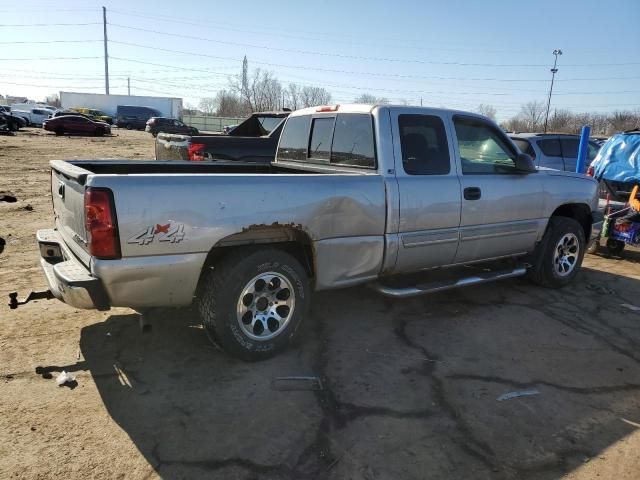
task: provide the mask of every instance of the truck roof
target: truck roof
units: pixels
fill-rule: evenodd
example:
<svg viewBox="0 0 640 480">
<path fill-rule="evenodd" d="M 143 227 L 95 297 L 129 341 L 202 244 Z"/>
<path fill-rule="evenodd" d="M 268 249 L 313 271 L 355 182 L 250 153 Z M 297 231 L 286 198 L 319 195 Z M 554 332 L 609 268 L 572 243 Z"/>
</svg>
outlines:
<svg viewBox="0 0 640 480">
<path fill-rule="evenodd" d="M 432 113 L 445 113 L 443 112 L 462 114 L 469 116 L 475 116 L 485 118 L 481 115 L 473 112 L 442 108 L 414 106 L 395 104 L 335 104 L 333 105 L 327 105 L 304 108 L 291 113 L 291 117 L 321 113 L 370 113 L 375 109 L 397 109 L 411 111 L 421 110 Z"/>
</svg>

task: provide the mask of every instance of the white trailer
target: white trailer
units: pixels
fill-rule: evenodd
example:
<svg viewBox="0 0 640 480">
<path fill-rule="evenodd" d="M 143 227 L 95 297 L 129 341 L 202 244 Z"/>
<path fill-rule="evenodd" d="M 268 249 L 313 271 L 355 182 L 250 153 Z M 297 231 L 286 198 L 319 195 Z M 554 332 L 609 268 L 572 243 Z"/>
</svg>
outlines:
<svg viewBox="0 0 640 480">
<path fill-rule="evenodd" d="M 60 99 L 63 110 L 76 107 L 84 107 L 99 110 L 115 118 L 117 105 L 126 105 L 150 107 L 159 111 L 164 116 L 182 119 L 182 98 L 166 97 L 141 96 L 127 95 L 112 95 L 76 92 L 64 92 L 60 91 Z"/>
</svg>

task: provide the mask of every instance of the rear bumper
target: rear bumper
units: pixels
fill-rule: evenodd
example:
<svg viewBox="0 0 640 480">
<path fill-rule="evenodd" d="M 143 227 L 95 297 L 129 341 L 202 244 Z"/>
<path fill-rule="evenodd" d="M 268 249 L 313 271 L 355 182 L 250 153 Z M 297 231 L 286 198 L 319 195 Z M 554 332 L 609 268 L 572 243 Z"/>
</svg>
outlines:
<svg viewBox="0 0 640 480">
<path fill-rule="evenodd" d="M 100 279 L 91 276 L 90 272 L 66 247 L 57 230 L 53 229 L 46 229 L 37 231 L 37 240 L 41 256 L 40 262 L 51 291 L 56 298 L 76 308 L 106 310 L 110 308 L 108 296 Z"/>
</svg>

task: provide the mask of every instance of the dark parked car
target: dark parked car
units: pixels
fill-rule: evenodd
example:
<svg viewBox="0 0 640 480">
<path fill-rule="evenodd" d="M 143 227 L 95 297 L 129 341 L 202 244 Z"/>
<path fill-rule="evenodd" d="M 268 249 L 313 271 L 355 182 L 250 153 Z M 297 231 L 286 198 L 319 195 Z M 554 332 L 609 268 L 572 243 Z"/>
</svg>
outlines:
<svg viewBox="0 0 640 480">
<path fill-rule="evenodd" d="M 46 130 L 55 132 L 57 136 L 67 133 L 102 135 L 111 133 L 111 129 L 110 125 L 104 122 L 98 122 L 79 115 L 67 115 L 46 120 L 43 124 L 43 128 Z"/>
<path fill-rule="evenodd" d="M 6 111 L 0 113 L 0 118 L 4 119 L 6 123 L 8 128 L 12 131 L 16 131 L 26 126 L 27 124 L 26 120 L 23 118 L 12 114 Z"/>
<path fill-rule="evenodd" d="M 155 146 L 157 160 L 221 161 L 231 161 L 255 164 L 268 164 L 273 161 L 284 122 L 290 111 L 277 111 L 273 112 L 256 112 L 234 128 L 227 134 L 201 134 L 193 136 L 180 134 L 162 133 L 158 134 Z"/>
<path fill-rule="evenodd" d="M 133 129 L 145 129 L 147 120 L 153 117 L 160 117 L 161 113 L 154 108 L 142 106 L 136 106 L 118 105 L 117 107 L 115 124 L 120 128 Z"/>
<path fill-rule="evenodd" d="M 146 123 L 145 131 L 152 134 L 155 137 L 159 132 L 191 135 L 198 135 L 199 132 L 196 128 L 188 126 L 178 119 L 165 117 L 151 117 Z"/>
</svg>

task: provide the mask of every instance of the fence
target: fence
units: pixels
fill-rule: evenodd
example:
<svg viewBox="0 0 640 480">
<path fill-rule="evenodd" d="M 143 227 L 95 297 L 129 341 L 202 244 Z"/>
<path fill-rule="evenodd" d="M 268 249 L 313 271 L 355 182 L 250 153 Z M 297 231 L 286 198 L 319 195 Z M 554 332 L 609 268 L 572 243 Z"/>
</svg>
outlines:
<svg viewBox="0 0 640 480">
<path fill-rule="evenodd" d="M 183 115 L 183 122 L 188 125 L 197 128 L 198 130 L 205 131 L 218 132 L 222 131 L 223 127 L 229 125 L 236 125 L 242 122 L 245 118 L 218 117 L 203 115 Z"/>
</svg>

